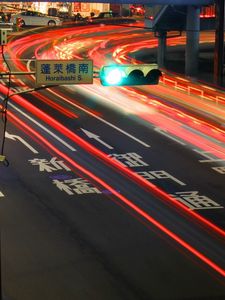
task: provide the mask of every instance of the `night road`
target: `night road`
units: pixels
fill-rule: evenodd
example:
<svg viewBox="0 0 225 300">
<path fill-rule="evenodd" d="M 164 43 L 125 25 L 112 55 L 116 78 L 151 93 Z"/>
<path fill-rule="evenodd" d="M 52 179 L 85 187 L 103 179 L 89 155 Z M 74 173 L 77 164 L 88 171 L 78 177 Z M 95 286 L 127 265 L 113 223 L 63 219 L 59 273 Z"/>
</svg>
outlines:
<svg viewBox="0 0 225 300">
<path fill-rule="evenodd" d="M 221 96 L 215 101 L 206 101 L 202 98 L 165 84 L 166 74 L 158 86 L 132 87 L 103 87 L 95 77 L 93 85 L 65 85 L 11 96 L 8 103 L 8 119 L 4 151 L 9 165 L 4 162 L 0 166 L 1 281 L 4 299 L 99 299 L 144 299 L 148 300 L 225 299 L 224 277 L 225 273 L 224 241 L 225 233 L 224 208 L 225 204 L 224 165 L 225 158 L 224 143 L 224 103 Z M 89 58 L 93 60 L 95 70 L 113 60 L 124 64 L 134 59 L 127 53 L 145 48 L 147 38 L 154 45 L 154 37 L 142 30 L 115 26 L 85 26 L 53 29 L 49 32 L 33 29 L 23 36 L 14 36 L 6 47 L 7 57 L 12 71 L 34 71 L 34 59 L 72 59 Z M 11 93 L 33 88 L 34 75 L 12 76 Z M 2 80 L 0 86 L 1 100 L 7 95 L 7 80 Z M 172 43 L 183 44 L 184 38 L 176 38 Z"/>
</svg>

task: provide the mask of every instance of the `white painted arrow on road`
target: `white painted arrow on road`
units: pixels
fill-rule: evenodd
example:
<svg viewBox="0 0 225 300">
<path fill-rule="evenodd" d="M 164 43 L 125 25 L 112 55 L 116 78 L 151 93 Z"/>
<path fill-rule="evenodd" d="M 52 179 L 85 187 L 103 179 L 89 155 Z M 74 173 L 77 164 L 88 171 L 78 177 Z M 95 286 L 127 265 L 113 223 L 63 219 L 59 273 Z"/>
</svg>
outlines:
<svg viewBox="0 0 225 300">
<path fill-rule="evenodd" d="M 110 145 L 101 140 L 99 136 L 87 130 L 81 128 L 81 129 L 89 138 L 97 140 L 97 141 L 109 149 L 113 149 L 114 148 Z"/>
<path fill-rule="evenodd" d="M 32 151 L 32 152 L 36 154 L 39 152 L 36 150 L 28 143 L 21 137 L 17 135 L 9 134 L 7 131 L 5 134 L 5 137 L 14 141 L 17 140 L 19 141 Z"/>
</svg>

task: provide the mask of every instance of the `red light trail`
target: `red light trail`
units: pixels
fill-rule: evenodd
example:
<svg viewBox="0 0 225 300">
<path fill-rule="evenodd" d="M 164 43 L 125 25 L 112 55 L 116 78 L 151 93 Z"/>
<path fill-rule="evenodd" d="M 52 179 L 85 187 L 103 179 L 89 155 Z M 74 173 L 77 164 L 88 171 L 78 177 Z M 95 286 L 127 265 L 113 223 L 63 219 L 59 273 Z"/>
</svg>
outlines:
<svg viewBox="0 0 225 300">
<path fill-rule="evenodd" d="M 136 183 L 147 189 L 153 194 L 161 199 L 173 204 L 202 224 L 214 231 L 220 235 L 225 236 L 225 231 L 215 225 L 188 208 L 180 202 L 177 201 L 162 190 L 150 182 L 146 180 L 131 170 L 122 166 L 122 165 L 111 159 L 104 153 L 82 139 L 77 135 L 48 115 L 37 108 L 20 96 L 16 95 L 11 97 L 11 99 L 73 141 L 85 150 L 91 153 L 107 164 L 113 167 L 118 171 L 127 176 Z M 225 277 L 225 270 L 223 269 L 171 231 L 133 203 L 114 189 L 100 178 L 78 164 L 71 158 L 56 148 L 42 136 L 9 111 L 9 115 L 12 120 L 24 128 L 37 138 L 49 148 L 64 159 L 74 167 L 78 169 L 91 178 L 96 182 L 108 190 L 125 204 L 146 220 L 151 223 L 213 269 L 221 275 Z M 16 64 L 22 70 L 26 70 L 25 66 L 19 61 L 19 57 L 27 49 L 29 45 L 33 46 L 40 45 L 36 51 L 36 57 L 40 57 L 43 47 L 39 42 L 43 40 L 44 34 L 38 36 L 30 43 L 30 37 L 27 37 L 27 44 L 22 47 L 21 42 L 12 42 L 12 47 L 16 46 L 16 51 L 7 47 L 10 55 L 17 55 Z M 58 44 L 54 45 L 54 49 L 50 49 L 49 52 L 44 52 L 42 57 L 49 58 L 54 58 L 58 54 L 65 58 L 65 51 L 68 46 L 66 37 L 69 32 L 73 34 L 74 29 L 68 29 L 64 31 L 65 38 L 62 45 Z M 38 94 L 38 98 L 58 110 L 62 112 L 69 117 L 78 117 L 73 113 L 43 96 Z M 197 122 L 193 117 L 185 114 L 177 110 L 171 109 L 170 114 L 177 119 L 178 117 L 187 119 L 187 122 Z M 115 44 L 115 59 L 127 58 L 126 49 L 122 47 L 120 52 Z M 154 105 L 158 105 L 158 109 L 165 112 L 168 108 L 158 101 L 149 99 L 148 101 L 153 101 Z M 215 136 L 224 138 L 224 131 L 215 127 L 211 127 L 215 132 Z M 125 88 L 124 90 L 127 95 L 133 94 L 133 97 L 139 97 L 139 94 L 131 88 Z M 177 135 L 178 131 L 174 126 L 172 122 L 165 128 L 174 134 Z M 81 33 L 93 33 L 93 28 L 87 28 L 82 30 L 76 38 L 76 43 L 78 36 L 82 40 Z M 204 148 L 204 143 L 200 141 L 196 144 L 196 139 L 190 137 L 189 142 Z M 186 131 L 179 128 L 179 133 L 182 138 L 188 137 Z M 217 147 L 217 156 L 224 157 L 222 148 Z M 101 50 L 98 45 L 91 54 L 94 56 Z M 68 47 L 68 55 L 73 55 L 73 57 L 79 57 L 79 54 L 73 54 Z M 157 114 L 157 121 L 153 121 L 160 126 L 160 116 Z M 107 41 L 102 42 L 99 38 L 98 43 L 106 46 Z M 3 93 L 6 94 L 7 90 L 5 87 L 1 86 Z M 62 30 L 57 30 L 55 34 L 59 33 L 62 38 Z M 90 38 L 89 43 L 93 45 L 94 38 Z M 139 43 L 135 46 L 142 48 L 143 44 Z M 146 114 L 139 114 L 140 117 L 146 118 Z M 49 43 L 45 36 L 45 46 Z M 106 53 L 105 48 L 101 48 L 102 53 Z M 74 41 L 71 39 L 67 41 L 72 44 Z M 202 126 L 208 126 L 205 121 Z M 104 32 L 105 28 L 98 28 Z M 114 35 L 114 39 L 117 40 L 117 35 Z M 152 119 L 148 117 L 147 120 L 152 121 Z M 67 100 L 73 105 L 71 100 Z M 208 141 L 206 145 L 211 145 Z M 216 146 L 212 143 L 212 147 Z M 220 99 L 221 103 L 224 100 Z"/>
<path fill-rule="evenodd" d="M 206 151 L 210 151 L 216 155 L 217 157 L 224 158 L 223 148 L 199 137 L 195 137 L 193 133 L 187 132 L 180 124 L 177 128 L 177 124 L 174 119 L 182 119 L 190 125 L 190 122 L 199 129 L 209 130 L 205 121 L 201 123 L 192 117 L 174 109 L 172 109 L 156 100 L 148 99 L 148 101 L 155 107 L 157 104 L 157 109 L 165 113 L 167 110 L 173 119 L 164 118 L 163 116 L 156 111 L 154 116 L 150 116 L 146 113 L 137 113 L 139 117 L 143 118 L 159 127 L 164 128 L 171 133 L 184 139 Z M 86 143 L 73 133 L 69 131 L 55 120 L 51 119 L 47 115 L 33 107 L 26 101 L 18 96 L 14 96 L 13 100 L 17 102 L 22 106 L 26 108 L 53 127 L 63 133 L 68 137 L 90 152 L 111 164 L 113 162 L 104 154 Z M 125 172 L 136 181 L 149 187 L 152 193 L 154 192 L 161 196 L 164 200 L 172 202 L 202 222 L 224 235 L 224 231 L 209 222 L 196 213 L 190 210 L 181 203 L 176 201 L 163 191 L 159 189 L 151 183 L 143 179 L 130 170 L 124 169 L 123 172 Z M 18 57 L 25 51 L 28 45 L 32 46 L 40 45 L 40 41 L 44 41 L 44 46 L 49 40 L 48 33 L 42 33 L 44 34 L 33 35 L 30 42 L 31 37 L 26 37 L 26 46 L 21 47 L 21 41 L 14 41 L 6 47 L 10 53 L 15 55 Z M 103 41 L 98 37 L 94 39 L 93 37 L 90 38 L 82 37 L 82 34 L 86 34 L 93 33 L 94 28 L 88 27 L 86 29 L 82 28 L 79 32 L 75 31 L 75 42 L 85 39 L 87 44 L 91 44 L 93 49 L 93 41 L 96 40 L 96 42 L 104 48 L 99 49 L 98 45 L 93 54 L 98 50 L 106 51 L 107 40 Z M 57 45 L 56 51 L 60 50 L 60 43 L 56 44 L 57 34 L 60 34 L 61 42 L 63 39 L 62 45 L 66 48 L 69 44 L 73 45 L 74 40 L 71 36 L 68 40 L 68 34 L 74 34 L 74 28 L 59 30 L 54 31 L 54 39 L 53 44 Z M 123 92 L 136 100 L 141 98 L 141 94 L 131 88 L 120 88 Z M 221 137 L 222 141 L 224 138 L 224 131 L 220 130 L 213 126 L 211 133 L 217 138 Z M 110 35 L 110 43 L 116 42 L 115 49 L 117 49 L 117 43 L 121 44 L 121 40 L 117 34 Z M 135 42 L 136 47 L 143 47 L 143 41 L 139 42 Z M 123 41 L 127 39 L 127 27 L 124 31 Z M 37 47 L 40 54 L 42 52 L 45 57 L 48 53 L 42 51 L 41 47 Z M 21 68 L 26 69 L 17 59 L 15 62 Z M 92 93 L 96 93 L 95 89 L 86 86 L 86 89 L 90 89 Z M 106 28 L 99 28 L 99 30 L 104 32 Z M 121 169 L 121 165 L 117 165 L 114 167 Z M 73 101 L 68 99 L 69 103 L 73 105 Z M 114 28 L 112 25 L 106 30 Z M 48 105 L 52 105 L 52 102 L 48 101 Z M 61 105 L 56 108 L 61 110 Z M 129 105 L 131 104 L 131 100 L 129 98 Z M 119 55 L 120 51 L 115 50 Z M 53 53 L 51 48 L 49 53 Z M 44 100 L 43 96 L 40 96 L 43 101 Z M 39 56 L 38 51 L 35 55 Z M 185 40 L 182 36 L 181 40 Z M 124 45 L 122 49 L 126 49 Z M 68 113 L 68 111 L 64 111 L 64 113 Z"/>
<path fill-rule="evenodd" d="M 81 138 L 73 132 L 64 126 L 56 120 L 37 108 L 19 95 L 15 95 L 11 97 L 13 101 L 25 108 L 30 112 L 54 128 L 77 144 L 85 150 L 94 155 L 100 159 L 104 162 L 114 167 L 121 172 L 126 175 L 135 182 L 148 189 L 152 193 L 163 200 L 171 203 L 186 212 L 186 213 L 224 237 L 225 237 L 225 231 L 209 221 L 190 209 L 180 202 L 176 201 L 176 200 L 161 189 L 156 186 L 150 182 L 140 176 L 128 168 L 124 167 L 123 165 L 107 156 L 105 153 L 99 150 Z M 7 92 L 7 87 L 1 87 L 2 91 Z"/>
<path fill-rule="evenodd" d="M 164 226 L 159 222 L 153 218 L 143 210 L 129 200 L 114 189 L 109 185 L 89 171 L 78 164 L 75 161 L 55 147 L 36 131 L 34 130 L 10 112 L 8 112 L 10 117 L 14 120 L 15 124 L 19 124 L 21 126 L 37 138 L 49 148 L 66 161 L 74 167 L 82 172 L 91 178 L 96 182 L 108 190 L 125 204 L 137 213 L 146 220 L 151 223 L 165 234 L 183 247 L 197 257 L 211 268 L 225 278 L 225 270 L 219 266 L 200 252 L 170 230 Z"/>
</svg>

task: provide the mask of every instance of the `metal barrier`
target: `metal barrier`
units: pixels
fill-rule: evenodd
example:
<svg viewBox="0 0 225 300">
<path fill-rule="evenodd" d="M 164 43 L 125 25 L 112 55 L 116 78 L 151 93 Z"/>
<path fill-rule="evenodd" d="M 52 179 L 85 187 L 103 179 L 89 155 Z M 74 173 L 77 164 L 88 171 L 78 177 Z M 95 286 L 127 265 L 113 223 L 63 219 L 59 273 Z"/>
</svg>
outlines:
<svg viewBox="0 0 225 300">
<path fill-rule="evenodd" d="M 207 86 L 203 84 L 199 83 L 194 83 L 185 78 L 169 76 L 168 74 L 164 73 L 160 80 L 160 82 L 168 86 L 170 86 L 177 90 L 179 90 L 188 94 L 188 95 L 192 95 L 197 96 L 203 99 L 213 102 L 217 105 L 218 105 L 222 106 L 225 110 L 225 92 L 224 92 L 213 87 Z"/>
</svg>

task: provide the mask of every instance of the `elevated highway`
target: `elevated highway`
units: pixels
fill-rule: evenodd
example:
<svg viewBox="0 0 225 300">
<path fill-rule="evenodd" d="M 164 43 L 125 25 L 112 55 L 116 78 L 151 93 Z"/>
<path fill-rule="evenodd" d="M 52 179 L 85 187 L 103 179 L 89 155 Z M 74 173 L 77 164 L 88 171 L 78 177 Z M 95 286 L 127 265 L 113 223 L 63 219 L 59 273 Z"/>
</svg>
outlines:
<svg viewBox="0 0 225 300">
<path fill-rule="evenodd" d="M 144 4 L 147 11 L 149 7 L 161 6 L 161 10 L 156 17 L 161 16 L 157 20 L 161 18 L 169 15 L 167 8 L 171 6 L 175 6 L 186 7 L 186 12 L 180 19 L 172 18 L 176 21 L 182 23 L 180 27 L 185 27 L 177 29 L 180 31 L 185 30 L 187 34 L 187 39 L 185 56 L 186 74 L 189 77 L 195 77 L 198 72 L 198 51 L 199 47 L 200 15 L 200 7 L 205 5 L 216 4 L 216 30 L 215 51 L 214 80 L 216 84 L 221 85 L 223 74 L 223 70 L 224 60 L 223 56 L 224 48 L 223 34 L 224 30 L 224 0 L 131 0 L 98 0 L 97 3 L 105 3 L 122 4 L 127 5 L 131 3 L 136 4 Z M 163 30 L 155 29 L 152 25 L 152 21 L 145 17 L 146 23 L 145 22 L 146 29 L 156 32 L 159 38 L 159 45 L 158 64 L 163 66 L 164 54 L 166 47 L 166 33 L 172 29 L 168 28 L 164 28 Z M 96 0 L 77 0 L 76 2 L 96 3 Z M 61 1 L 64 2 L 74 2 L 74 0 Z M 55 0 L 51 1 L 54 2 L 58 2 Z M 21 2 L 17 0 L 14 2 Z M 5 2 L 11 2 L 9 0 Z"/>
<path fill-rule="evenodd" d="M 97 2 L 100 3 L 109 3 L 122 4 L 143 4 L 162 5 L 166 4 L 181 5 L 205 5 L 212 4 L 216 1 L 212 0 L 140 0 L 116 0 L 98 0 Z M 97 0 L 78 0 L 75 2 L 81 2 L 96 3 L 96 1 Z M 60 1 L 63 2 L 74 2 L 74 0 L 67 0 L 65 1 Z M 54 0 L 50 2 L 59 2 Z M 7 2 L 12 2 L 10 1 L 4 1 Z M 19 1 L 13 1 L 16 2 L 21 2 Z M 28 2 L 30 1 L 25 1 Z"/>
<path fill-rule="evenodd" d="M 143 4 L 162 5 L 166 4 L 181 5 L 205 5 L 212 4 L 216 1 L 214 0 L 140 0 L 114 0 L 97 0 L 99 1 L 93 0 L 78 0 L 75 2 L 81 2 L 94 3 L 98 2 L 99 3 L 106 3 L 125 4 Z M 74 0 L 69 0 L 63 1 L 63 0 L 60 2 L 74 2 Z M 11 2 L 10 0 L 6 0 L 3 2 Z M 57 0 L 53 0 L 50 2 L 58 2 Z M 18 0 L 17 0 L 13 2 L 22 2 Z M 33 2 L 28 0 L 27 0 L 26 2 Z"/>
</svg>

